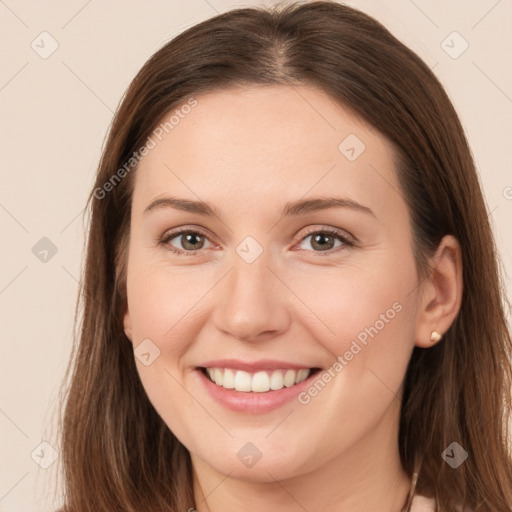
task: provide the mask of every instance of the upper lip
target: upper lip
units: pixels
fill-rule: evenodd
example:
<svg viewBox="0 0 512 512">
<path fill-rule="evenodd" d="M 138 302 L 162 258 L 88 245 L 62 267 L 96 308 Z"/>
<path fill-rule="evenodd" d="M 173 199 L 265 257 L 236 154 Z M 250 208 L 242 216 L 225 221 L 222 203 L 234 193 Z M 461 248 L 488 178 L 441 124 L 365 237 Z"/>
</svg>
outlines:
<svg viewBox="0 0 512 512">
<path fill-rule="evenodd" d="M 264 359 L 250 362 L 248 361 L 243 361 L 235 359 L 221 359 L 217 360 L 212 360 L 204 362 L 199 365 L 200 368 L 228 368 L 250 372 L 258 370 L 293 369 L 307 369 L 318 368 L 311 365 L 305 365 L 298 363 L 294 363 L 276 360 Z"/>
</svg>

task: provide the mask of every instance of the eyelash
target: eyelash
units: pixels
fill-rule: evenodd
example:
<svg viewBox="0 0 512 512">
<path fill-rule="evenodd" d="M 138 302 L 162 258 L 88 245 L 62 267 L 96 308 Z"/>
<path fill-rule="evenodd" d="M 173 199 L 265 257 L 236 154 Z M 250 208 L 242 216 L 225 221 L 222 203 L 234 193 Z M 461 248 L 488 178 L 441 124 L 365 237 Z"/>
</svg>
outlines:
<svg viewBox="0 0 512 512">
<path fill-rule="evenodd" d="M 316 228 L 307 231 L 303 237 L 299 241 L 300 244 L 304 239 L 313 234 L 326 234 L 334 237 L 341 241 L 343 245 L 336 248 L 325 251 L 307 251 L 316 253 L 320 256 L 329 256 L 340 251 L 345 247 L 352 247 L 356 245 L 354 240 L 343 231 L 333 228 L 326 228 L 320 229 Z M 172 246 L 169 244 L 170 240 L 185 234 L 198 234 L 209 240 L 207 233 L 198 227 L 193 229 L 180 229 L 180 230 L 164 234 L 162 238 L 158 239 L 157 243 L 172 252 L 179 255 L 185 254 L 189 256 L 196 256 L 202 249 L 190 251 L 182 250 Z"/>
</svg>

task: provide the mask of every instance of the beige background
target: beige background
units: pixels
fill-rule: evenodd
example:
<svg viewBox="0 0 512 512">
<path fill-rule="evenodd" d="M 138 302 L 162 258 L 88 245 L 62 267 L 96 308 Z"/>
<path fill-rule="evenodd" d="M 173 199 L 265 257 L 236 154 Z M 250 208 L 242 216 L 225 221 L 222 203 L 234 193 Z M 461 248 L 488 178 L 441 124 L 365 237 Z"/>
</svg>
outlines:
<svg viewBox="0 0 512 512">
<path fill-rule="evenodd" d="M 177 33 L 200 21 L 231 8 L 262 3 L 221 0 L 137 1 L 72 1 L 28 2 L 0 0 L 0 36 L 3 49 L 0 83 L 2 186 L 0 190 L 0 224 L 3 239 L 0 270 L 0 312 L 2 321 L 0 411 L 0 510 L 6 512 L 54 510 L 58 503 L 46 497 L 55 484 L 59 461 L 57 444 L 50 432 L 59 387 L 70 351 L 74 306 L 81 263 L 84 232 L 81 213 L 94 176 L 104 138 L 114 110 L 130 81 L 149 56 Z M 433 1 L 421 0 L 358 0 L 346 2 L 376 17 L 428 63 L 445 86 L 458 111 L 472 147 L 507 275 L 512 271 L 512 233 L 510 227 L 512 200 L 511 146 L 512 140 L 512 76 L 510 58 L 512 43 L 512 0 Z M 51 240 L 58 252 L 43 262 L 31 250 L 43 236 Z M 55 450 L 58 459 L 47 469 L 42 469 L 30 456 L 44 464 L 51 463 L 52 449 L 42 443 L 48 440 Z M 456 30 L 470 46 L 457 58 L 451 58 L 463 48 L 464 40 L 452 35 Z M 54 54 L 41 58 L 52 49 L 53 39 L 59 44 Z M 511 278 L 505 277 L 509 298 L 512 294 Z"/>
</svg>

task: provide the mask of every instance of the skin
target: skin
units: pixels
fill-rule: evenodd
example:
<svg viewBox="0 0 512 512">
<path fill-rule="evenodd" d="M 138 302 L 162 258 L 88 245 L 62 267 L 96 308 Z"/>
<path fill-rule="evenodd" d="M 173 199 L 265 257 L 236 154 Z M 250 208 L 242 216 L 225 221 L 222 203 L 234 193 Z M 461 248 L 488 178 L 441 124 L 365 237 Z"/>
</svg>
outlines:
<svg viewBox="0 0 512 512">
<path fill-rule="evenodd" d="M 411 482 L 399 463 L 398 426 L 403 379 L 414 346 L 431 347 L 431 331 L 446 332 L 459 310 L 462 291 L 460 247 L 454 237 L 445 236 L 431 262 L 435 268 L 429 279 L 419 281 L 413 256 L 410 217 L 394 171 L 393 148 L 383 136 L 314 87 L 255 86 L 212 92 L 196 97 L 198 104 L 143 160 L 137 171 L 132 206 L 127 275 L 128 304 L 124 318 L 125 332 L 135 348 L 147 337 L 160 349 L 160 356 L 147 367 L 135 358 L 142 384 L 159 415 L 191 453 L 194 472 L 196 507 L 199 512 L 247 510 L 366 512 L 373 510 L 395 512 L 405 503 Z M 278 359 L 327 369 L 350 348 L 352 341 L 398 302 L 402 308 L 307 406 L 294 400 L 272 412 L 256 415 L 237 413 L 222 407 L 204 392 L 195 368 L 207 360 L 233 357 L 243 360 Z M 327 196 L 347 197 L 371 209 L 375 216 L 344 206 L 293 217 L 280 217 L 285 202 Z M 208 202 L 218 210 L 219 217 L 207 217 L 170 208 L 157 209 L 144 216 L 144 210 L 155 198 L 169 195 Z M 356 246 L 329 244 L 330 256 L 316 245 L 304 228 L 337 228 L 357 238 Z M 168 246 L 187 251 L 186 239 L 178 235 L 164 246 L 157 243 L 171 228 L 204 228 L 208 237 L 196 239 L 197 256 L 174 254 Z M 350 134 L 355 134 L 367 148 L 351 163 L 337 147 Z M 235 250 L 248 235 L 254 238 L 264 251 L 249 265 Z M 249 441 L 261 451 L 262 457 L 251 469 L 242 464 L 236 454 Z"/>
</svg>

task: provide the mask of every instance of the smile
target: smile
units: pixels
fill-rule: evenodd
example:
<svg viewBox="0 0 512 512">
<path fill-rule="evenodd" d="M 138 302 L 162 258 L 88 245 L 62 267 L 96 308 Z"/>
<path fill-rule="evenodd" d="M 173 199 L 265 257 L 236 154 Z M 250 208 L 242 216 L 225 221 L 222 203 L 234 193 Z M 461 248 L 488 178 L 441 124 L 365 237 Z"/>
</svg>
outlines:
<svg viewBox="0 0 512 512">
<path fill-rule="evenodd" d="M 249 392 L 262 393 L 270 391 L 277 391 L 283 389 L 284 387 L 289 388 L 306 380 L 316 369 L 287 369 L 265 370 L 254 372 L 250 372 L 228 368 L 202 368 L 203 373 L 208 376 L 211 381 L 220 386 L 226 389 L 233 389 L 239 392 Z"/>
<path fill-rule="evenodd" d="M 320 366 L 310 367 L 299 362 L 273 359 L 262 359 L 250 361 L 237 359 L 216 359 L 202 362 L 194 368 L 194 373 L 198 378 L 197 384 L 216 402 L 223 407 L 239 413 L 254 414 L 261 414 L 270 412 L 296 400 L 298 394 L 309 386 L 322 370 Z"/>
</svg>

